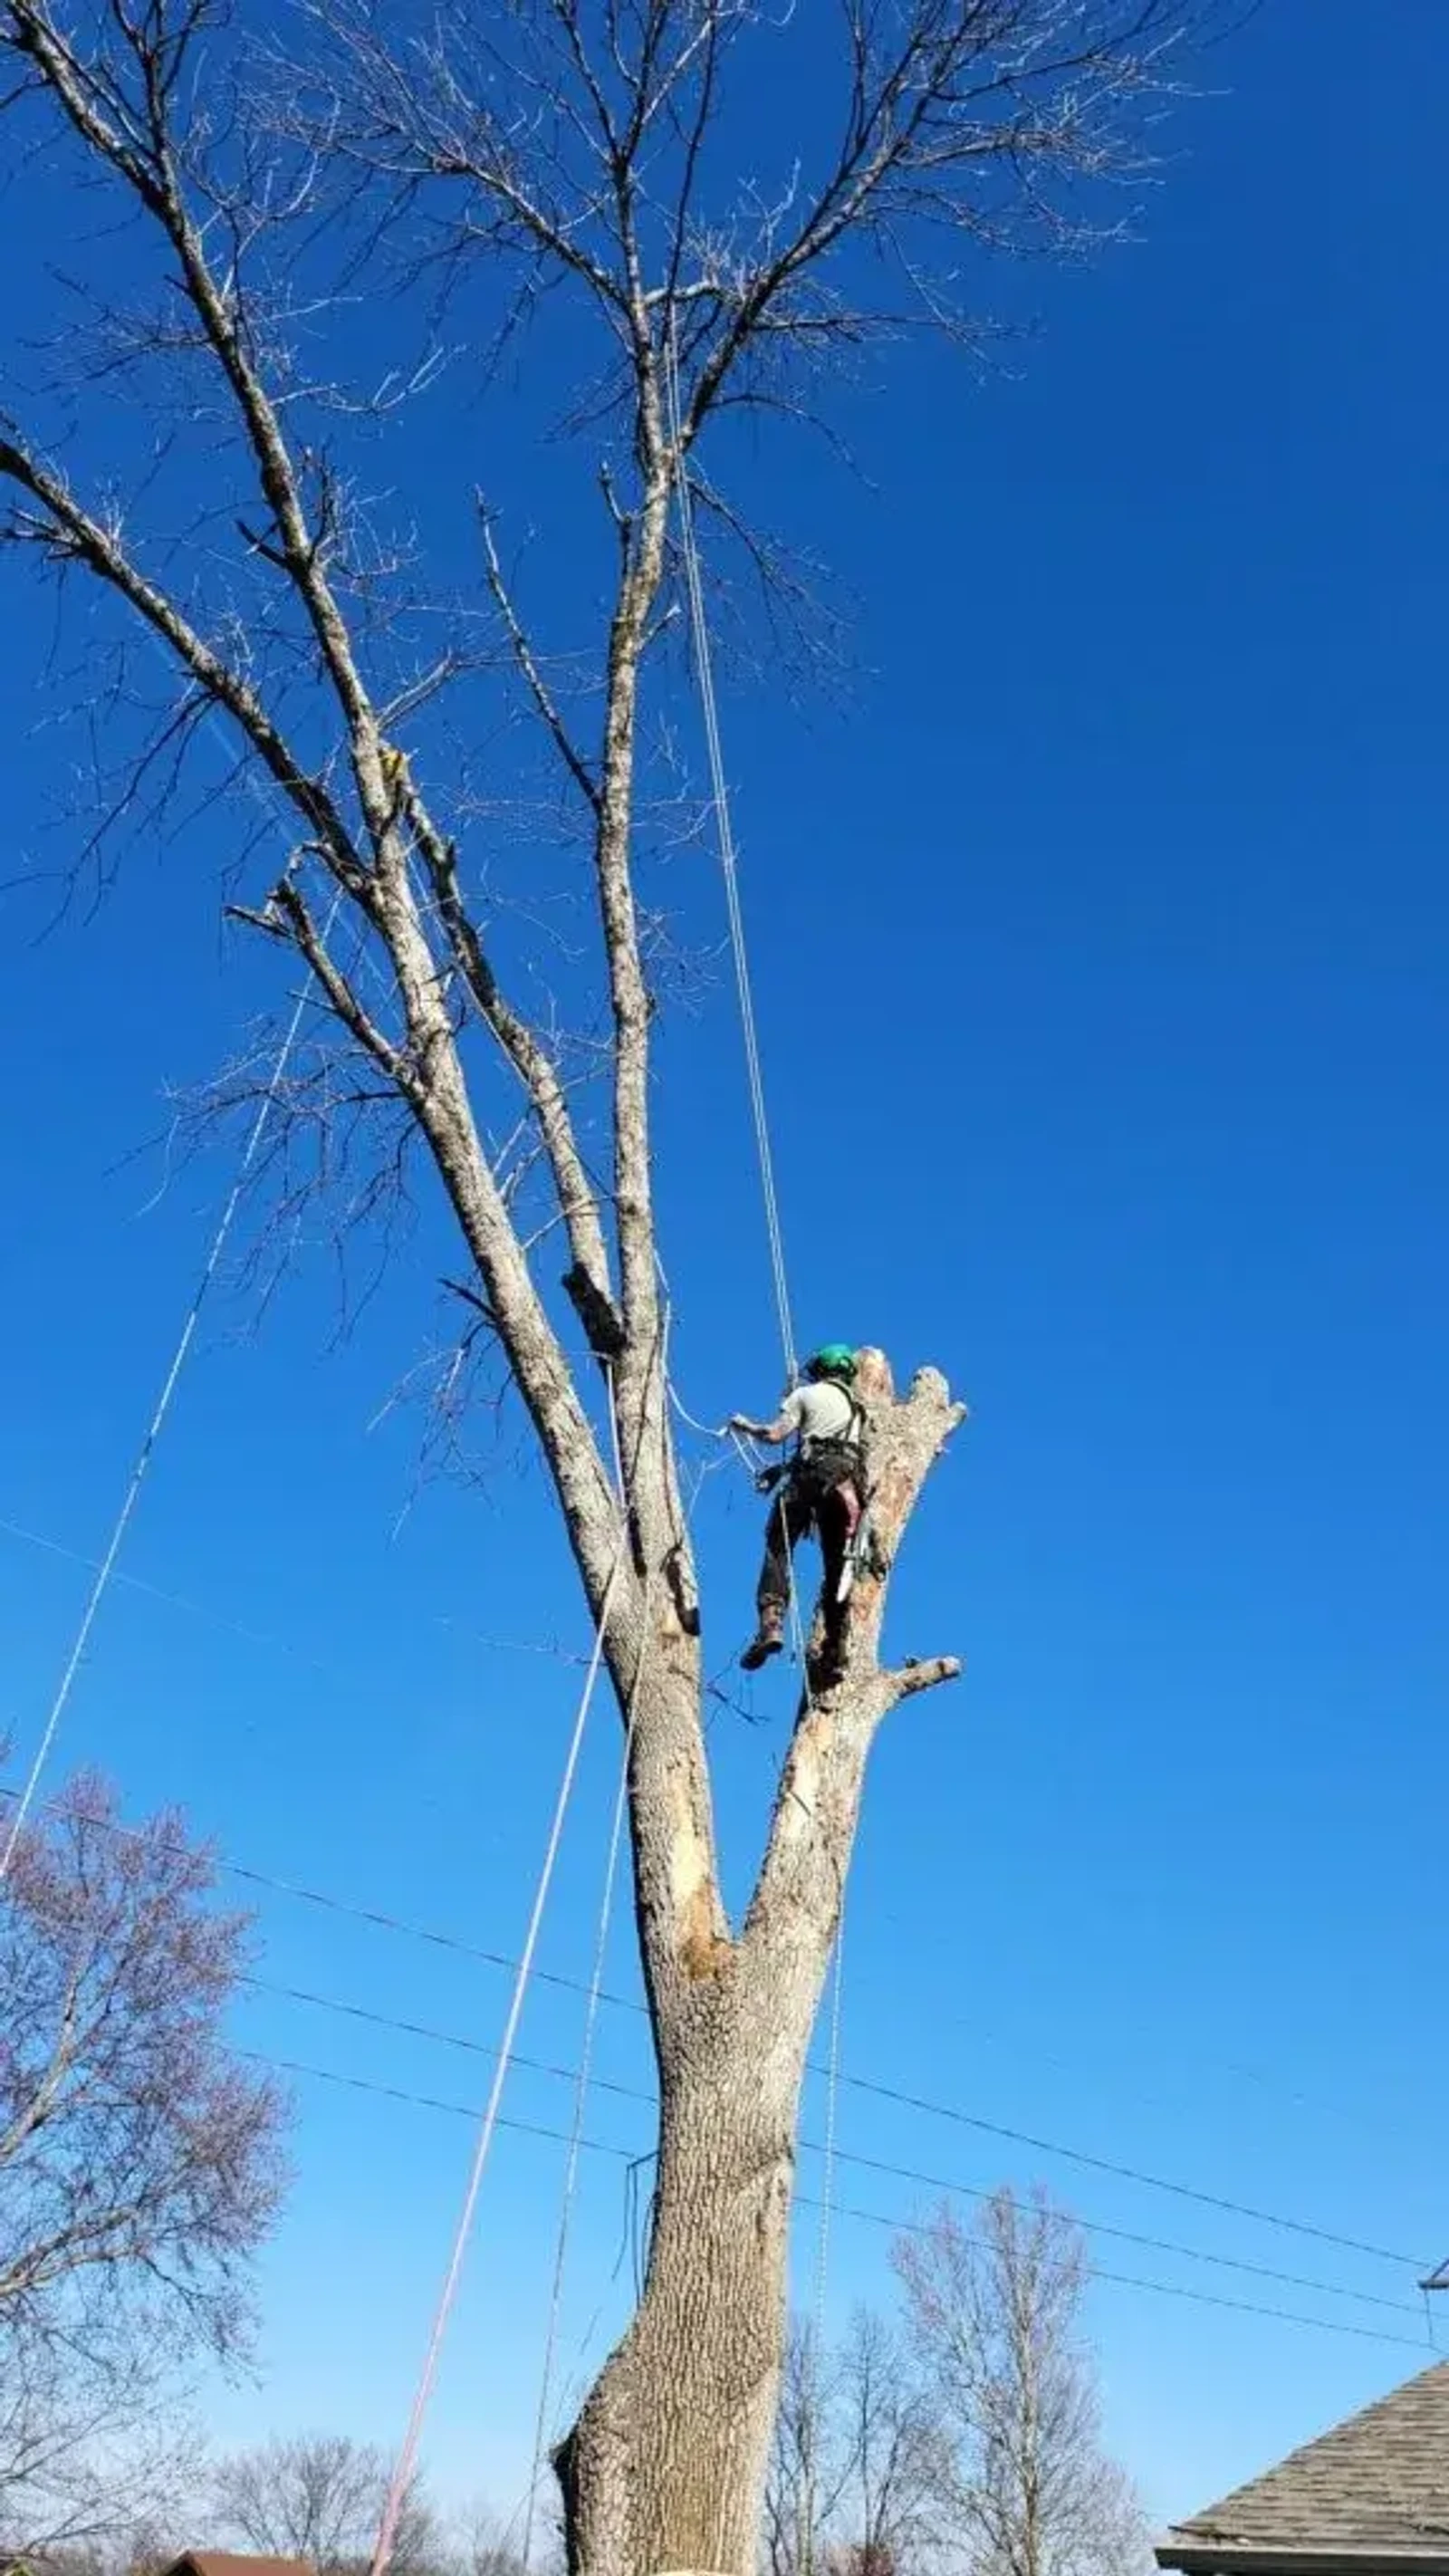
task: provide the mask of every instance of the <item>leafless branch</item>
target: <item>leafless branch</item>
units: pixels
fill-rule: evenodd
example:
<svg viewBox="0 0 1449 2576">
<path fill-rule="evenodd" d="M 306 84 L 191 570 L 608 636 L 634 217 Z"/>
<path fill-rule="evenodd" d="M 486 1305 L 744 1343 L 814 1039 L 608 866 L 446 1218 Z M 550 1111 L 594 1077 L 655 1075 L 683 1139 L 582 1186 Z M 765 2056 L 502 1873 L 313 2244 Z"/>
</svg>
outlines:
<svg viewBox="0 0 1449 2576">
<path fill-rule="evenodd" d="M 574 744 L 523 629 L 504 578 L 489 517 L 481 501 L 478 506 L 490 590 L 504 622 L 511 649 L 537 711 L 560 756 L 593 815 L 597 818 L 601 802 L 600 788 L 588 763 Z"/>
</svg>

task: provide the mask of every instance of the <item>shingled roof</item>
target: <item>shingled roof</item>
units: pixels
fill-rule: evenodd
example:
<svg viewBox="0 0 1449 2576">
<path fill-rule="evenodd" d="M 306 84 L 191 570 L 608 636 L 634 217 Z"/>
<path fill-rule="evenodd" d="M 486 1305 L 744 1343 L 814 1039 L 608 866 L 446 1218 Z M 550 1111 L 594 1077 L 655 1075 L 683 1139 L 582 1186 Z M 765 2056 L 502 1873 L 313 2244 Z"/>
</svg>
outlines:
<svg viewBox="0 0 1449 2576">
<path fill-rule="evenodd" d="M 1449 2365 L 1448 2361 L 1431 2368 L 1168 2533 L 1156 2552 L 1159 2566 L 1194 2576 L 1213 2576 L 1213 2571 L 1328 2568 L 1372 2564 L 1449 2576 Z"/>
<path fill-rule="evenodd" d="M 294 2558 L 204 2550 L 188 2552 L 177 2558 L 164 2572 L 164 2576 L 315 2576 L 310 2562 Z"/>
</svg>

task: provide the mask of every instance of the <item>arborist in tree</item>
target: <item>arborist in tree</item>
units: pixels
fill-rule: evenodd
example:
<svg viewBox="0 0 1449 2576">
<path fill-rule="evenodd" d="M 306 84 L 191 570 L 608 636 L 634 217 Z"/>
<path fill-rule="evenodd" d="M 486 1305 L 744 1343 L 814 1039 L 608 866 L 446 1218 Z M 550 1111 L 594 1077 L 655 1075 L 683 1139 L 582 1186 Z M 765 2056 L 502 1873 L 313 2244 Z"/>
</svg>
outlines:
<svg viewBox="0 0 1449 2576">
<path fill-rule="evenodd" d="M 798 1386 L 786 1398 L 776 1419 L 764 1424 L 738 1414 L 728 1428 L 768 1444 L 796 1443 L 790 1459 L 763 1472 L 759 1488 L 774 1494 L 757 1597 L 758 1632 L 740 1660 L 745 1671 L 756 1671 L 783 1648 L 794 1547 L 813 1530 L 819 1538 L 824 1565 L 822 1603 L 824 1642 L 816 1677 L 826 1684 L 838 1678 L 842 1668 L 852 1548 L 863 1509 L 863 1413 L 852 1392 L 857 1357 L 849 1345 L 825 1344 L 805 1363 Z"/>
</svg>

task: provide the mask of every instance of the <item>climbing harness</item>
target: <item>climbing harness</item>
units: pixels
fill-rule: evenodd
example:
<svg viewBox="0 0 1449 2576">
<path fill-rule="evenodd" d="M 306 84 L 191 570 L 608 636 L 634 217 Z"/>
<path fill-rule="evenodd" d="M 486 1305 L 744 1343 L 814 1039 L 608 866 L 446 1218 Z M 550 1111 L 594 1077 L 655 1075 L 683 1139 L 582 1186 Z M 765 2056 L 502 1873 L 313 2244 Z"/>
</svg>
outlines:
<svg viewBox="0 0 1449 2576">
<path fill-rule="evenodd" d="M 788 1459 L 755 1471 L 756 1490 L 763 1494 L 777 1493 L 782 1543 L 789 1545 L 789 1509 L 793 1502 L 807 1515 L 808 1523 L 826 1549 L 825 1511 L 837 1503 L 846 1520 L 843 1535 L 839 1537 L 840 1567 L 830 1598 L 832 1608 L 843 1608 L 851 1596 L 858 1572 L 869 1564 L 872 1528 L 865 1437 L 867 1416 L 856 1398 L 842 1388 L 849 1406 L 848 1421 L 838 1433 L 812 1435 L 801 1430 Z"/>
</svg>

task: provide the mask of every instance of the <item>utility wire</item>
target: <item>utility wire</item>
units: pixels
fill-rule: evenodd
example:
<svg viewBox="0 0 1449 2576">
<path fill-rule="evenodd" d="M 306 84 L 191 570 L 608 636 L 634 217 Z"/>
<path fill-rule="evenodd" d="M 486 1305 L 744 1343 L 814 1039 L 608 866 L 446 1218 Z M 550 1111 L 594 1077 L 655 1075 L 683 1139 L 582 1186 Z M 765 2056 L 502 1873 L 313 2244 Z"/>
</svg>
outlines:
<svg viewBox="0 0 1449 2576">
<path fill-rule="evenodd" d="M 1406 2315 L 1419 2312 L 1406 2302 L 1345 2284 L 1327 2281 L 1081 2216 L 1073 2211 L 1074 2221 L 1089 2235 L 1238 2272 L 1267 2281 Z M 249 1988 L 277 1999 L 304 2004 L 346 2018 L 491 2060 L 498 2055 L 497 2046 L 459 2033 L 250 1974 L 243 1980 Z M 828 2137 L 821 2142 L 802 2136 L 799 2149 L 837 2163 L 958 2197 L 984 2202 L 993 2196 L 988 2188 L 842 2147 Z M 590 2072 L 590 2088 L 653 2110 L 658 2106 L 656 2089 Z M 561 2083 L 576 2083 L 580 2069 L 514 2051 L 511 2064 L 516 2068 Z"/>
<path fill-rule="evenodd" d="M 315 1673 L 341 1675 L 341 1666 L 269 1630 L 260 1630 L 217 1609 L 117 1567 L 111 1578 L 117 1588 L 133 1591 L 251 1645 L 284 1656 Z M 553 1641 L 508 1637 L 481 1631 L 447 1614 L 437 1614 L 435 1625 L 460 1635 L 469 1646 L 548 1659 L 584 1670 L 589 1660 L 587 1652 Z M 0 1516 L 0 1534 L 94 1573 L 99 1570 L 100 1560 L 13 1519 Z"/>
<path fill-rule="evenodd" d="M 970 2113 L 955 2105 L 854 2074 L 842 2066 L 838 2077 L 841 2086 L 1077 2165 L 1217 2211 L 1419 2273 L 1427 2268 L 1426 2259 L 1327 2229 L 1286 2214 L 1239 2201 Z M 312 1886 L 265 1872 L 218 1855 L 217 1867 L 240 1881 L 382 1930 L 398 1933 L 503 1971 L 517 1970 L 518 1958 L 377 1908 L 365 1906 Z M 575 1995 L 589 1995 L 590 1981 L 534 1966 L 532 1981 Z M 603 1987 L 600 2000 L 640 2018 L 648 2018 L 642 2001 Z M 99 1819 L 109 1832 L 137 1839 L 139 1829 Z M 818 2061 L 811 2061 L 810 2072 L 825 2073 Z M 175 1851 L 189 1851 L 192 1846 L 178 1842 Z M 0 1799 L 15 1795 L 14 1790 L 0 1790 Z"/>
<path fill-rule="evenodd" d="M 1035 2135 L 891 2086 L 842 2072 L 841 2083 L 870 2095 L 1063 2160 L 1085 2169 L 1178 2197 L 1219 2212 L 1281 2229 L 1306 2238 L 1401 2267 L 1416 2259 L 1372 2243 L 1328 2230 L 1306 2221 L 1276 2213 Z"/>
<path fill-rule="evenodd" d="M 1273 2305 L 1235 2299 L 1183 2285 L 1093 2268 L 1091 2277 L 1100 2282 L 1308 2328 L 1419 2351 L 1426 2349 L 1423 2338 L 1404 2337 L 1385 2329 L 1307 2315 Z M 290 2075 L 476 2122 L 478 2107 L 447 2101 L 400 2087 L 255 2050 L 239 2050 L 246 2060 Z M 906 2234 L 927 2233 L 927 2222 L 835 2203 L 835 2215 Z M 500 2115 L 497 2125 L 545 2142 L 568 2147 L 571 2132 Z M 584 2136 L 580 2145 L 626 2165 L 637 2165 L 640 2160 L 630 2149 Z M 799 2205 L 818 2210 L 820 2203 L 807 2195 L 799 2195 Z"/>
<path fill-rule="evenodd" d="M 117 1587 L 131 1589 L 254 1645 L 279 1653 L 316 1671 L 337 1671 L 310 1650 L 272 1632 L 257 1630 L 217 1609 L 117 1568 L 112 1579 Z M 1361 2111 L 1275 2081 L 1260 2068 L 1213 2060 L 1219 2073 L 1233 2084 L 1248 2084 L 1301 2110 L 1368 2128 Z M 546 1658 L 583 1670 L 588 1653 L 555 1640 L 519 1639 L 475 1630 L 467 1623 L 440 1613 L 437 1624 L 486 1649 Z M 6 1536 L 95 1572 L 98 1560 L 11 1519 L 0 1517 L 0 1537 Z M 1074 2071 L 1070 2060 L 1012 2034 L 1010 2044 L 1040 2063 L 1066 2073 Z M 996 2043 L 1003 2037 L 966 2017 L 952 2016 L 953 2024 L 975 2039 Z M 671 1381 L 670 1396 L 683 1419 L 715 1441 L 718 1427 L 698 1423 L 682 1406 Z M 401 1922 L 396 1928 L 420 1939 L 446 1944 L 449 1937 Z M 619 2010 L 642 2011 L 635 1999 L 605 1992 L 603 1999 Z M 876 1919 L 908 1927 L 907 1918 L 887 1908 L 875 1908 Z M 1131 2098 L 1153 2108 L 1178 2106 L 1134 2089 Z M 476 1948 L 469 1954 L 502 1967 L 512 1967 L 513 1961 Z M 732 1708 L 736 1704 L 715 1686 L 714 1695 Z M 311 1892 L 292 1888 L 285 1891 L 303 1898 Z M 545 1971 L 534 1970 L 541 1982 L 552 1982 Z M 238 1864 L 220 1863 L 241 1875 Z M 572 1981 L 577 1991 L 583 1991 L 583 1981 Z M 259 1882 L 282 1888 L 282 1881 Z M 9 1794 L 0 1786 L 0 1801 Z M 341 1907 L 342 1899 L 326 1900 Z"/>
</svg>

